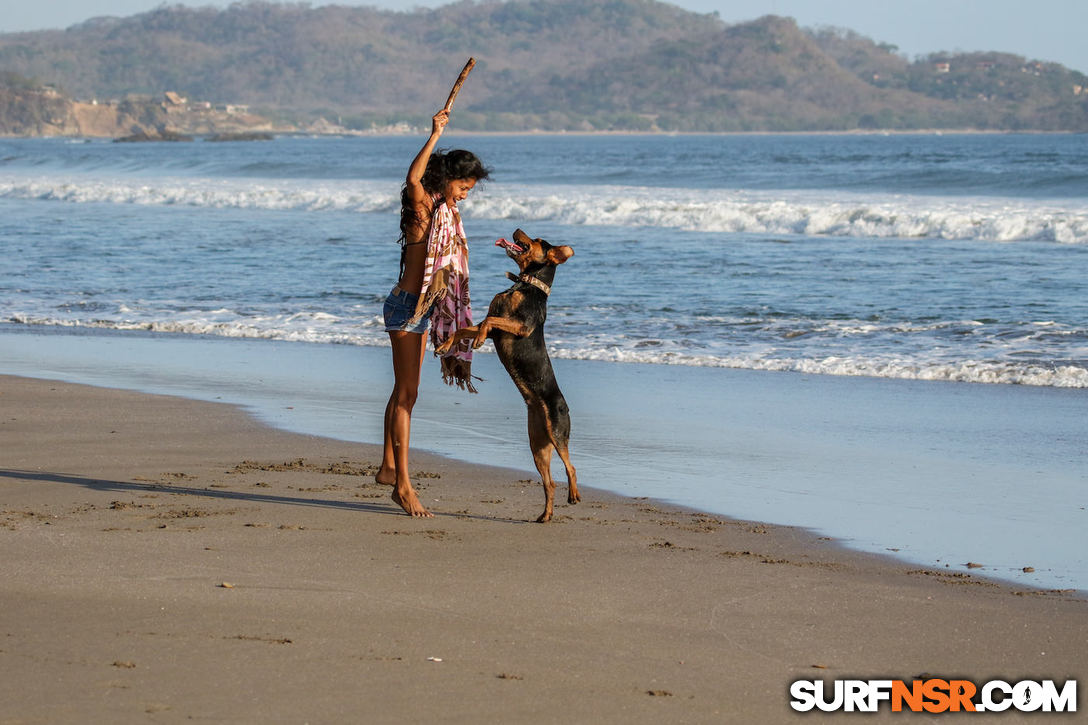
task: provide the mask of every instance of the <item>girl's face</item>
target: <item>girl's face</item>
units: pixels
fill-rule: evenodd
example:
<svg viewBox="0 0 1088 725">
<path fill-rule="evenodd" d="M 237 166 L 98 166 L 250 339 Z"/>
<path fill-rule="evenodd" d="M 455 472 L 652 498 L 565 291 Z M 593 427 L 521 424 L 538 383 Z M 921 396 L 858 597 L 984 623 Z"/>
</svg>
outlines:
<svg viewBox="0 0 1088 725">
<path fill-rule="evenodd" d="M 456 179 L 449 182 L 446 186 L 443 195 L 447 203 L 451 205 L 461 201 L 465 199 L 469 191 L 473 189 L 476 184 L 476 179 L 470 178 L 465 179 Z"/>
</svg>

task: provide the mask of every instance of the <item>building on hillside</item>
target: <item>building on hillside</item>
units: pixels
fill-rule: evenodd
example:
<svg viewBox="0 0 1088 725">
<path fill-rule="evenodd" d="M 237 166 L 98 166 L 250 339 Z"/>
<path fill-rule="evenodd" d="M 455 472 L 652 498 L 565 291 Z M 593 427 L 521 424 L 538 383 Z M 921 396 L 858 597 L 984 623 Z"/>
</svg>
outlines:
<svg viewBox="0 0 1088 725">
<path fill-rule="evenodd" d="M 231 115 L 238 114 L 247 114 L 249 111 L 249 106 L 242 104 L 215 104 L 215 110 L 224 112 Z"/>
</svg>

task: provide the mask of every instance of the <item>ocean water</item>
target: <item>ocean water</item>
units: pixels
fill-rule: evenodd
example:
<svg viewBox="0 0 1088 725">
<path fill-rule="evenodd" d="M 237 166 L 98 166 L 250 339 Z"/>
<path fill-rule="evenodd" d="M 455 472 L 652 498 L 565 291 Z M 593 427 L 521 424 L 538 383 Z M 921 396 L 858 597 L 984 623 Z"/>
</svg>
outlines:
<svg viewBox="0 0 1088 725">
<path fill-rule="evenodd" d="M 550 306 L 549 341 L 554 357 L 973 382 L 1088 388 L 1088 136 L 932 136 L 449 136 L 443 145 L 473 148 L 494 170 L 494 177 L 462 205 L 472 248 L 473 289 L 480 308 L 505 282 L 506 259 L 491 243 L 517 228 L 576 249 Z M 120 144 L 63 140 L 0 140 L 0 237 L 6 257 L 0 288 L 0 322 L 158 331 L 382 346 L 381 303 L 396 274 L 398 187 L 420 138 L 356 138 L 283 138 L 261 143 Z"/>
<path fill-rule="evenodd" d="M 547 339 L 575 417 L 575 452 L 583 483 L 746 518 L 809 526 L 865 549 L 896 552 L 922 564 L 993 560 L 989 573 L 1041 586 L 1087 588 L 1088 380 L 1088 137 L 1076 135 L 706 136 L 447 136 L 441 145 L 474 149 L 494 171 L 461 206 L 470 240 L 473 298 L 481 315 L 492 295 L 505 287 L 510 261 L 492 242 L 518 228 L 576 250 L 559 272 L 549 306 Z M 283 137 L 256 143 L 123 144 L 67 139 L 0 139 L 0 359 L 5 371 L 228 400 L 245 404 L 276 425 L 349 439 L 377 440 L 388 381 L 352 366 L 386 365 L 380 307 L 396 276 L 399 186 L 422 137 Z M 423 395 L 437 406 L 461 405 L 463 433 L 479 439 L 470 454 L 451 444 L 439 409 L 425 409 L 413 431 L 413 444 L 471 460 L 532 468 L 521 443 L 520 403 L 486 346 L 477 364 L 490 380 L 476 403 L 437 385 Z"/>
</svg>

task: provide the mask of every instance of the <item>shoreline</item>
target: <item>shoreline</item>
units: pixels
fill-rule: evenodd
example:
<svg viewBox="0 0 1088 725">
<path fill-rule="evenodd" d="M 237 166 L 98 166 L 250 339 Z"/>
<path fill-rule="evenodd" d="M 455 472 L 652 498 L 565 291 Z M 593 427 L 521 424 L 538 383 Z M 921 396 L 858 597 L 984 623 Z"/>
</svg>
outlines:
<svg viewBox="0 0 1088 725">
<path fill-rule="evenodd" d="M 729 717 L 768 722 L 789 718 L 788 683 L 797 679 L 939 676 L 972 679 L 1073 679 L 1088 672 L 1088 601 L 915 566 L 848 548 L 795 527 L 740 521 L 586 488 L 577 507 L 557 501 L 556 522 L 531 524 L 542 502 L 539 482 L 516 470 L 464 463 L 413 452 L 420 493 L 437 517 L 422 521 L 405 516 L 371 475 L 379 447 L 275 430 L 230 404 L 0 375 L 6 448 L 0 482 L 5 501 L 0 530 L 10 562 L 0 587 L 0 606 L 6 614 L 0 659 L 10 674 L 0 685 L 11 721 L 143 721 L 148 714 L 241 721 L 493 721 L 710 722 Z"/>
<path fill-rule="evenodd" d="M 969 563 L 955 569 L 948 563 L 944 567 L 906 560 L 894 554 L 857 548 L 841 538 L 824 534 L 805 525 L 793 525 L 764 519 L 748 519 L 679 503 L 651 495 L 635 496 L 579 482 L 579 489 L 589 493 L 584 498 L 643 506 L 699 520 L 713 520 L 765 534 L 770 529 L 789 533 L 789 537 L 799 548 L 832 550 L 831 559 L 848 559 L 852 561 L 871 561 L 876 568 L 905 569 L 914 574 L 963 584 L 997 587 L 1018 596 L 1055 596 L 1088 602 L 1088 588 L 1060 588 L 1013 581 L 987 572 L 983 565 Z M 377 443 L 311 434 L 280 427 L 266 420 L 246 406 L 221 400 L 211 401 L 190 396 L 75 382 L 62 378 L 40 377 L 0 373 L 0 391 L 6 382 L 80 388 L 147 398 L 163 398 L 189 402 L 199 405 L 222 406 L 235 412 L 266 433 L 322 441 L 333 446 L 340 444 L 359 447 L 367 452 L 374 468 L 381 457 L 381 446 Z M 439 468 L 467 469 L 485 474 L 481 478 L 518 477 L 518 482 L 531 500 L 533 492 L 541 493 L 539 474 L 533 469 L 484 463 L 425 448 L 412 447 L 412 459 L 423 458 L 431 465 Z M 554 472 L 556 520 L 568 521 L 580 511 L 578 505 L 567 505 L 565 496 L 566 480 L 563 474 Z M 423 524 L 443 517 L 465 515 L 464 511 L 455 512 L 432 510 L 435 519 L 419 519 Z M 294 461 L 277 461 L 270 463 L 291 471 Z M 536 523 L 534 509 L 528 509 L 523 523 Z M 401 510 L 390 498 L 388 502 L 391 515 L 401 515 Z M 392 490 L 388 485 L 380 485 L 380 489 Z M 361 475 L 357 470 L 345 475 Z"/>
<path fill-rule="evenodd" d="M 649 131 L 627 130 L 529 130 L 491 131 L 465 130 L 453 128 L 449 135 L 474 137 L 569 136 L 636 136 L 686 137 L 703 136 L 938 136 L 976 135 L 980 136 L 1003 135 L 1078 135 L 1086 132 L 1071 130 L 991 129 L 944 129 L 940 128 L 920 129 L 859 129 L 792 131 Z M 251 131 L 240 131 L 236 133 L 267 133 L 275 137 L 387 137 L 392 138 L 417 137 L 426 132 L 421 128 L 396 132 L 388 129 L 368 130 L 345 129 L 341 131 L 274 130 L 258 127 Z M 96 141 L 116 140 L 115 136 L 59 134 L 33 135 L 0 134 L 0 139 L 64 139 Z M 200 139 L 217 135 L 212 132 L 183 131 L 179 132 Z M 169 142 L 163 139 L 149 138 L 146 143 Z"/>
<path fill-rule="evenodd" d="M 802 527 L 859 551 L 894 555 L 897 561 L 991 577 L 1032 588 L 1085 590 L 1083 508 L 1077 506 L 1077 431 L 1084 429 L 1082 395 L 1058 389 L 939 383 L 668 366 L 625 365 L 556 359 L 557 375 L 572 407 L 574 459 L 584 485 L 736 519 Z M 11 334 L 3 335 L 0 364 L 7 373 L 239 405 L 278 430 L 359 442 L 381 441 L 381 415 L 391 380 L 386 349 L 272 341 L 146 334 Z M 413 420 L 413 450 L 425 450 L 473 465 L 499 465 L 536 476 L 524 437 L 524 407 L 494 355 L 480 355 L 476 372 L 488 381 L 473 397 L 440 384 L 433 358 L 425 361 L 420 405 Z M 566 480 L 553 461 L 553 475 Z"/>
</svg>

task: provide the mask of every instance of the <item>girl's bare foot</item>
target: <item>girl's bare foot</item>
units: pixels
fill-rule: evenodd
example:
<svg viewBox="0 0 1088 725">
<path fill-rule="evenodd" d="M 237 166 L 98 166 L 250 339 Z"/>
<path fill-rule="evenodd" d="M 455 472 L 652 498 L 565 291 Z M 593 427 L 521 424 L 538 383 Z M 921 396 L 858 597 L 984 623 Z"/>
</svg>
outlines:
<svg viewBox="0 0 1088 725">
<path fill-rule="evenodd" d="M 395 482 L 395 471 L 392 469 L 386 469 L 383 465 L 375 476 L 375 482 L 382 485 L 394 486 Z"/>
<path fill-rule="evenodd" d="M 410 515 L 414 517 L 421 517 L 430 518 L 434 515 L 426 510 L 420 502 L 414 490 L 409 484 L 403 491 L 400 486 L 394 488 L 392 495 L 392 499 L 406 511 Z"/>
</svg>

